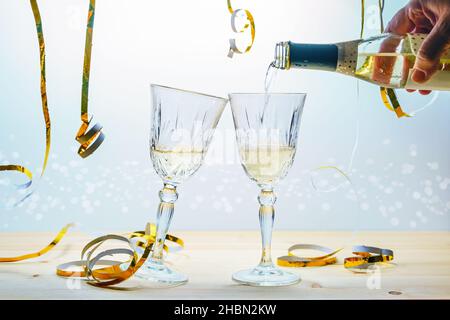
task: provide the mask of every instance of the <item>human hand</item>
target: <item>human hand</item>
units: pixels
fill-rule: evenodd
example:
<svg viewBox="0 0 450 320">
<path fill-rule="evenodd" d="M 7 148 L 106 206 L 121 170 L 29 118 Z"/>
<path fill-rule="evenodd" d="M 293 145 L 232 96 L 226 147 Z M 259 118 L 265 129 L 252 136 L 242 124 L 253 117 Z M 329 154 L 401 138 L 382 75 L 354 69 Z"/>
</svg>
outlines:
<svg viewBox="0 0 450 320">
<path fill-rule="evenodd" d="M 409 33 L 423 33 L 428 34 L 419 51 L 415 63 L 413 67 L 412 80 L 418 83 L 423 83 L 429 80 L 439 68 L 440 57 L 450 45 L 450 0 L 411 0 L 405 7 L 400 10 L 396 14 L 386 27 L 385 31 L 391 33 L 402 35 Z M 430 94 L 429 90 L 419 90 L 423 94 Z"/>
</svg>

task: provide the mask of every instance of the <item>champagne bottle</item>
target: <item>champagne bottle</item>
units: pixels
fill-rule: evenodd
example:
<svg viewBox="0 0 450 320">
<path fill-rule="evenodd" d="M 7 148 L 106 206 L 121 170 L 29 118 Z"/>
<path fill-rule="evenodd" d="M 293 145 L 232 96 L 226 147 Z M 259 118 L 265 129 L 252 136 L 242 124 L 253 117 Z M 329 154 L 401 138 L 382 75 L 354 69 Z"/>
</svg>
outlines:
<svg viewBox="0 0 450 320">
<path fill-rule="evenodd" d="M 402 36 L 391 34 L 382 34 L 371 38 L 331 44 L 304 44 L 289 42 L 281 42 L 276 45 L 275 54 L 275 59 L 272 65 L 277 68 L 286 70 L 293 68 L 320 70 L 336 72 L 355 77 L 362 80 L 385 87 L 397 89 L 399 88 L 412 89 L 450 91 L 450 48 L 441 56 L 439 69 L 430 80 L 422 84 L 415 83 L 411 78 L 413 67 L 420 47 L 426 36 L 425 34 L 409 34 Z"/>
</svg>

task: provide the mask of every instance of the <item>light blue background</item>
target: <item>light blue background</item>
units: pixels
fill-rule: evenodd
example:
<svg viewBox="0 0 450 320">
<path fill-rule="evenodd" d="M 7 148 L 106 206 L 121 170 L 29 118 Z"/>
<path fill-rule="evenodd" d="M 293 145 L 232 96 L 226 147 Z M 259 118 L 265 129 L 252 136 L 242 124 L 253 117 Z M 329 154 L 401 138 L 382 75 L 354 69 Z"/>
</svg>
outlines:
<svg viewBox="0 0 450 320">
<path fill-rule="evenodd" d="M 160 181 L 154 172 L 148 154 L 148 139 L 150 124 L 150 82 L 225 96 L 228 92 L 262 91 L 264 76 L 276 42 L 283 40 L 302 42 L 337 42 L 359 37 L 360 0 L 331 1 L 299 1 L 295 0 L 235 1 L 235 6 L 249 9 L 255 17 L 257 36 L 250 54 L 227 59 L 230 18 L 225 1 L 138 1 L 98 0 L 95 25 L 89 112 L 104 126 L 106 141 L 92 157 L 82 160 L 76 153 L 75 134 L 80 124 L 79 111 L 87 0 L 39 1 L 47 46 L 48 94 L 53 130 L 53 142 L 48 169 L 35 194 L 19 208 L 0 210 L 0 231 L 55 230 L 70 221 L 78 222 L 81 229 L 96 232 L 139 229 L 149 220 L 154 220 Z M 276 229 L 339 230 L 391 229 L 400 230 L 449 230 L 450 192 L 449 141 L 450 93 L 440 93 L 431 106 L 413 118 L 399 120 L 381 104 L 377 87 L 360 82 L 358 99 L 356 80 L 337 74 L 297 70 L 278 74 L 273 90 L 307 92 L 308 96 L 303 116 L 296 162 L 278 189 Z M 44 126 L 40 109 L 38 49 L 34 23 L 28 1 L 0 0 L 0 162 L 27 164 L 38 177 L 44 151 Z M 226 108 L 211 148 L 209 163 L 181 187 L 173 224 L 175 229 L 257 229 L 257 187 L 251 183 L 236 160 L 230 108 Z M 310 185 L 311 170 L 321 165 L 337 165 L 350 174 L 353 184 L 329 193 L 318 192 Z M 399 97 L 407 109 L 418 109 L 434 98 L 400 92 Z M 3 198 L 11 199 L 9 184 L 24 180 L 19 174 L 1 174 L 0 188 Z M 359 143 L 352 168 L 348 168 L 358 121 L 360 125 Z M 385 19 L 389 19 L 404 1 L 386 1 Z M 326 180 L 333 185 L 333 172 L 322 171 L 317 181 Z"/>
</svg>

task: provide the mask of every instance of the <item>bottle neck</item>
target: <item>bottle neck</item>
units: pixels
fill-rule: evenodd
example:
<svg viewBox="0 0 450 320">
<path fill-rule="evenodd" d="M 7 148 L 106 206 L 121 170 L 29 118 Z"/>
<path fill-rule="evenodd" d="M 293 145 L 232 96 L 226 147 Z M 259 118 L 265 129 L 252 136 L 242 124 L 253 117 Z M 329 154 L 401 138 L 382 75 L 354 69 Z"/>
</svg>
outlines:
<svg viewBox="0 0 450 320">
<path fill-rule="evenodd" d="M 338 63 L 338 46 L 335 44 L 302 44 L 290 42 L 281 42 L 276 45 L 274 66 L 281 69 L 297 68 L 318 70 L 331 71 L 336 71 Z"/>
</svg>

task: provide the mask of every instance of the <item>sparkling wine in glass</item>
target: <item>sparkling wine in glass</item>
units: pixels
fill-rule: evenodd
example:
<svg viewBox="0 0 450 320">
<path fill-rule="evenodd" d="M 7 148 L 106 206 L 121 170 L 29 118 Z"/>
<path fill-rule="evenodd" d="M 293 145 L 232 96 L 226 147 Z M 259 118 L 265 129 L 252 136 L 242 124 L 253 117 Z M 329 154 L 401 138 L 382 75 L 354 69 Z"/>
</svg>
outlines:
<svg viewBox="0 0 450 320">
<path fill-rule="evenodd" d="M 254 286 L 280 286 L 298 283 L 301 279 L 298 275 L 281 270 L 273 264 L 271 256 L 271 242 L 274 219 L 274 206 L 276 198 L 273 190 L 278 181 L 285 177 L 293 163 L 296 151 L 297 140 L 300 122 L 306 95 L 301 93 L 288 93 L 284 94 L 267 92 L 251 94 L 238 93 L 229 95 L 236 132 L 236 138 L 242 165 L 249 178 L 254 181 L 261 189 L 258 199 L 260 206 L 259 217 L 262 239 L 262 256 L 259 264 L 256 268 L 239 271 L 233 274 L 233 280 L 239 283 Z"/>
<path fill-rule="evenodd" d="M 137 273 L 138 277 L 167 286 L 174 286 L 186 283 L 188 279 L 185 275 L 170 269 L 163 263 L 163 251 L 164 243 L 174 211 L 174 205 L 178 197 L 177 188 L 181 183 L 191 176 L 200 168 L 222 113 L 227 103 L 227 99 L 184 90 L 151 84 L 152 100 L 152 121 L 150 141 L 150 156 L 155 170 L 163 182 L 163 187 L 159 194 L 160 202 L 157 214 L 157 226 L 156 239 L 150 256 Z"/>
</svg>

